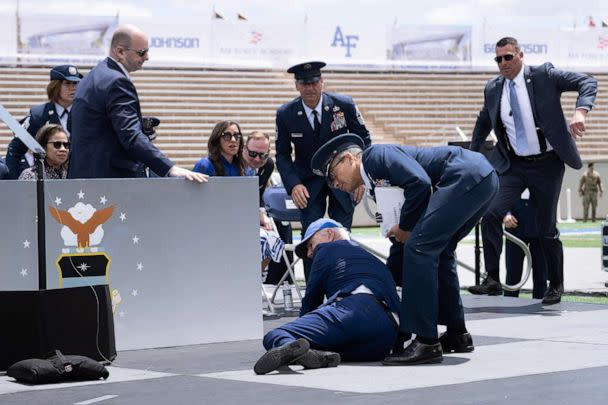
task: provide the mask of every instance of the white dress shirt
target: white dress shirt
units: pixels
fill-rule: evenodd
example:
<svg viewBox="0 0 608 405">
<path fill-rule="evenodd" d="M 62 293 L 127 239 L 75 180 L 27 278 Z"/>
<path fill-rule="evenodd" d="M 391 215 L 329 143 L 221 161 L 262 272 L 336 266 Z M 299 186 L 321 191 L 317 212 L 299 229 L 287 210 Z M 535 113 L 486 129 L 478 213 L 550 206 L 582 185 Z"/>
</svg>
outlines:
<svg viewBox="0 0 608 405">
<path fill-rule="evenodd" d="M 318 119 L 319 125 L 321 124 L 322 120 L 322 104 L 323 99 L 322 95 L 318 103 L 314 109 L 309 108 L 302 100 L 302 104 L 304 108 L 307 117 L 312 128 L 314 129 L 315 127 L 314 121 L 315 117 L 313 113 L 313 111 L 317 111 L 318 115 Z"/>
<path fill-rule="evenodd" d="M 501 99 L 501 118 L 503 122 L 509 142 L 516 155 L 521 156 L 537 155 L 541 152 L 537 134 L 531 105 L 525 81 L 524 73 L 525 65 L 522 64 L 522 68 L 516 77 L 512 80 L 515 84 L 515 89 L 517 96 L 524 126 L 527 142 L 527 150 L 518 150 L 517 147 L 515 125 L 512 113 L 510 101 L 510 84 L 511 80 L 505 78 Z M 547 140 L 547 152 L 553 149 Z"/>
</svg>

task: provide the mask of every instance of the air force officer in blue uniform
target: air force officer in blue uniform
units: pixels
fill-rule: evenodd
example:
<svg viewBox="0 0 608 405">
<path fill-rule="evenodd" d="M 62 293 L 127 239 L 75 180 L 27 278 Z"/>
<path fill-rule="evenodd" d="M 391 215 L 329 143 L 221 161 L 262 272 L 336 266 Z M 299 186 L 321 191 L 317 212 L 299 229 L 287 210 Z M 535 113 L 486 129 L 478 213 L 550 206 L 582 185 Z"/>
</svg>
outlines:
<svg viewBox="0 0 608 405">
<path fill-rule="evenodd" d="M 147 167 L 159 176 L 185 177 L 189 180 L 205 182 L 206 176 L 176 166 L 155 147 L 143 130 L 141 109 L 136 88 L 131 80 L 130 73 L 139 70 L 148 59 L 148 38 L 139 28 L 129 25 L 125 25 L 117 28 L 112 37 L 109 56 L 93 68 L 77 88 L 72 110 L 72 133 L 71 140 L 72 148 L 68 174 L 68 178 L 118 178 L 145 177 Z"/>
<path fill-rule="evenodd" d="M 52 68 L 50 72 L 50 81 L 47 86 L 46 90 L 49 101 L 31 108 L 28 115 L 20 122 L 32 137 L 35 137 L 39 129 L 47 123 L 57 124 L 61 125 L 68 136 L 70 135 L 71 125 L 71 108 L 73 101 L 76 87 L 83 77 L 76 66 L 72 65 L 60 65 Z M 10 142 L 7 149 L 6 162 L 9 169 L 9 179 L 17 179 L 22 171 L 30 167 L 26 157 L 28 149 L 25 145 L 19 138 L 15 137 Z"/>
<path fill-rule="evenodd" d="M 405 349 L 398 343 L 393 354 L 385 359 L 385 365 L 404 365 L 441 362 L 443 352 L 465 352 L 473 350 L 472 338 L 466 329 L 454 254 L 458 242 L 469 233 L 489 207 L 498 189 L 498 177 L 494 169 L 481 154 L 452 146 L 431 148 L 391 145 L 373 145 L 364 150 L 359 137 L 348 134 L 332 139 L 316 153 L 312 160 L 312 168 L 315 173 L 326 178 L 331 186 L 349 192 L 363 185 L 373 191 L 376 183 L 402 188 L 405 199 L 398 221 L 387 234 L 404 244 L 402 294 L 400 317 L 400 340 L 404 342 L 415 332 L 416 338 Z M 447 325 L 447 332 L 438 339 L 437 324 Z"/>
<path fill-rule="evenodd" d="M 310 169 L 310 160 L 319 147 L 329 140 L 341 134 L 348 132 L 359 135 L 367 147 L 371 143 L 370 136 L 360 112 L 351 97 L 339 94 L 323 92 L 323 80 L 320 69 L 326 65 L 322 62 L 309 62 L 293 66 L 287 71 L 295 76 L 296 88 L 301 96 L 282 106 L 276 112 L 276 155 L 277 167 L 285 187 L 296 205 L 301 211 L 302 235 L 311 222 L 324 216 L 327 207 L 329 216 L 347 228 L 351 226 L 355 203 L 359 202 L 363 194 L 363 187 L 355 191 L 353 196 L 338 190 L 331 190 L 324 181 L 313 174 Z M 295 161 L 292 157 L 292 143 L 295 151 Z M 309 265 L 304 270 L 308 274 Z"/>
<path fill-rule="evenodd" d="M 264 338 L 263 343 L 268 352 L 260 358 L 254 369 L 258 374 L 264 374 L 296 359 L 307 368 L 318 368 L 338 365 L 340 359 L 354 361 L 378 361 L 388 354 L 397 334 L 399 300 L 394 282 L 386 266 L 374 256 L 350 240 L 348 231 L 337 222 L 327 218 L 321 218 L 310 224 L 302 241 L 296 248 L 296 254 L 302 258 L 307 256 L 313 259 L 311 271 L 301 309 L 299 318 L 269 332 Z M 324 295 L 328 300 L 323 303 Z"/>
<path fill-rule="evenodd" d="M 560 302 L 563 289 L 563 249 L 556 226 L 556 211 L 564 173 L 564 163 L 575 169 L 581 168 L 582 164 L 574 139 L 584 134 L 586 115 L 593 105 L 597 91 L 597 80 L 584 74 L 559 70 L 549 63 L 538 66 L 526 66 L 523 61 L 524 56 L 515 38 L 505 37 L 496 42 L 496 59 L 501 75 L 490 80 L 484 90 L 484 104 L 479 114 L 472 136 L 471 150 L 479 150 L 493 128 L 499 142 L 490 160 L 500 175 L 500 192 L 482 223 L 482 232 L 485 266 L 489 276 L 481 286 L 470 287 L 470 292 L 477 294 L 497 294 L 503 291 L 499 279 L 499 260 L 502 248 L 502 221 L 506 213 L 520 197 L 523 190 L 529 188 L 531 200 L 538 209 L 538 223 L 541 239 L 541 246 L 547 263 L 549 286 L 543 299 L 543 304 L 554 304 Z M 562 93 L 575 90 L 578 94 L 575 111 L 569 125 L 565 121 L 560 100 Z"/>
</svg>

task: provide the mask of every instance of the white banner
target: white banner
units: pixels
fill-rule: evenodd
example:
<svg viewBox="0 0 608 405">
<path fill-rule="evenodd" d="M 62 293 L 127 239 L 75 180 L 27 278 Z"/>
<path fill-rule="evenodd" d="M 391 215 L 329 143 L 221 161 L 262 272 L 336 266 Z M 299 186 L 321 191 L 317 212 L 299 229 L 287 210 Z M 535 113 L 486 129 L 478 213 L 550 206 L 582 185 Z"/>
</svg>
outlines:
<svg viewBox="0 0 608 405">
<path fill-rule="evenodd" d="M 471 26 L 433 25 L 406 25 L 402 26 L 394 26 L 388 30 L 386 55 L 388 59 L 404 66 L 427 66 L 432 65 L 444 67 L 450 67 L 466 68 L 471 66 Z"/>
</svg>

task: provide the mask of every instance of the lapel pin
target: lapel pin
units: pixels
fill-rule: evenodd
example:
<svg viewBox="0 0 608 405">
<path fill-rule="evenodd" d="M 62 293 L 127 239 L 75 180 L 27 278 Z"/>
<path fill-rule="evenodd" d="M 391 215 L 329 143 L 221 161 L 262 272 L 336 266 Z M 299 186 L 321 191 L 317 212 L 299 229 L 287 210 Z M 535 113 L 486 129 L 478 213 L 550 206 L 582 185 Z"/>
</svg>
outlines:
<svg viewBox="0 0 608 405">
<path fill-rule="evenodd" d="M 302 114 L 302 111 L 298 111 L 297 114 L 299 116 L 303 115 Z"/>
<path fill-rule="evenodd" d="M 338 106 L 334 106 L 333 111 L 335 112 L 340 111 L 340 107 Z"/>
<path fill-rule="evenodd" d="M 325 106 L 324 109 L 326 112 L 329 111 L 329 106 Z"/>
<path fill-rule="evenodd" d="M 525 81 L 528 83 L 532 82 L 531 81 L 531 79 L 529 78 Z"/>
<path fill-rule="evenodd" d="M 54 110 L 49 110 L 48 114 L 51 115 L 53 115 L 54 114 Z"/>
</svg>

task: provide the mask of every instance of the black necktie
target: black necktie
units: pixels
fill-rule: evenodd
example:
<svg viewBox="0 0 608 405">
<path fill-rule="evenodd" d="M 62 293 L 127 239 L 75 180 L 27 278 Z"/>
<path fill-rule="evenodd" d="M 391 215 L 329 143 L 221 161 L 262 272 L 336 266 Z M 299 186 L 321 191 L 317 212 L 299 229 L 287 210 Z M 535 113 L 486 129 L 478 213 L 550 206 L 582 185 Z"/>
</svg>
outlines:
<svg viewBox="0 0 608 405">
<path fill-rule="evenodd" d="M 64 118 L 62 117 L 67 114 L 67 120 L 66 127 L 67 131 L 71 134 L 71 123 L 72 125 L 71 117 L 71 113 L 66 107 L 60 117 L 60 118 Z"/>
<path fill-rule="evenodd" d="M 318 114 L 317 110 L 313 110 L 312 112 L 314 116 L 313 120 L 314 124 L 313 128 L 315 136 L 316 137 L 318 137 L 320 134 L 320 126 Z"/>
</svg>

